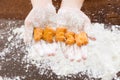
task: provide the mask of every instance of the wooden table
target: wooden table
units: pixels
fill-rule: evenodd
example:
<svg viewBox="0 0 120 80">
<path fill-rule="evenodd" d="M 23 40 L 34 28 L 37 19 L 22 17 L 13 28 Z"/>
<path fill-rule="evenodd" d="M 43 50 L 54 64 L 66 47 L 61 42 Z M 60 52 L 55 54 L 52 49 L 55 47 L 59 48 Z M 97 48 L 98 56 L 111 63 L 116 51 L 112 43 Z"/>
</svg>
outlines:
<svg viewBox="0 0 120 80">
<path fill-rule="evenodd" d="M 85 2 L 82 9 L 87 15 L 91 18 L 92 22 L 97 22 L 111 24 L 119 24 L 120 26 L 120 4 L 119 6 L 120 0 L 85 0 Z M 7 18 L 14 19 L 25 19 L 25 18 L 31 9 L 31 5 L 30 0 L 0 0 L 0 18 L 9 19 Z M 53 0 L 53 4 L 57 7 L 55 8 L 58 9 L 60 5 L 61 0 Z"/>
</svg>

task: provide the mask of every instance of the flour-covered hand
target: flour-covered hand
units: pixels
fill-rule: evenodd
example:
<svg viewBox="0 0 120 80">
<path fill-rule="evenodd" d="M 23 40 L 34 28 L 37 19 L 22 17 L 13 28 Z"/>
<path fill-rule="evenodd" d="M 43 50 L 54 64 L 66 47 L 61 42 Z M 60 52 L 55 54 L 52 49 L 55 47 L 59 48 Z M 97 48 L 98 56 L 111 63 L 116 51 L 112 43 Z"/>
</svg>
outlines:
<svg viewBox="0 0 120 80">
<path fill-rule="evenodd" d="M 32 4 L 33 4 L 33 8 L 32 9 L 28 15 L 25 20 L 25 29 L 24 42 L 26 43 L 30 43 L 32 41 L 33 37 L 33 31 L 34 27 L 45 27 L 48 23 L 49 25 L 49 18 L 54 15 L 56 14 L 56 12 L 54 6 L 53 7 L 52 3 L 44 4 L 46 5 L 39 4 L 39 2 L 42 3 L 40 1 L 42 0 L 34 0 Z"/>
<path fill-rule="evenodd" d="M 82 31 L 85 31 L 89 37 L 87 37 L 93 40 L 94 40 L 96 39 L 92 36 L 94 35 L 91 31 L 90 33 L 91 24 L 90 20 L 87 15 L 78 8 L 64 7 L 62 7 L 58 12 L 56 19 L 56 21 L 57 25 L 67 27 L 68 31 L 71 31 L 77 34 L 78 34 Z M 63 52 L 66 58 L 71 59 L 69 60 L 73 61 L 75 60 L 79 62 L 80 61 L 83 59 L 84 61 L 87 57 L 87 50 L 86 46 L 81 46 L 81 47 L 76 45 L 76 44 L 69 46 L 71 45 L 66 45 L 66 47 L 63 43 L 63 48 L 62 46 Z"/>
</svg>

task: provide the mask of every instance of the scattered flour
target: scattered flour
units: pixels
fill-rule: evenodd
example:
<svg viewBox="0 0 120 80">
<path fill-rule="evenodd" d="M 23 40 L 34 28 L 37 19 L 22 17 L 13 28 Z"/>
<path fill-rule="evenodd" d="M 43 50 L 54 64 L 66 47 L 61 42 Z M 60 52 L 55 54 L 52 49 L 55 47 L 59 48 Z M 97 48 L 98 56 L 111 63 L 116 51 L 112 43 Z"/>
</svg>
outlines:
<svg viewBox="0 0 120 80">
<path fill-rule="evenodd" d="M 11 40 L 13 37 L 14 36 L 10 36 L 8 39 L 8 41 L 12 41 Z"/>
<path fill-rule="evenodd" d="M 65 59 L 61 51 L 58 51 L 55 57 L 42 57 L 38 55 L 41 53 L 37 53 L 35 52 L 33 46 L 32 48 L 28 55 L 29 57 L 29 59 L 38 60 L 36 61 L 45 60 L 50 60 L 49 63 L 45 63 L 50 66 L 53 71 L 58 75 L 62 75 L 75 74 L 81 71 L 85 71 L 88 70 L 88 74 L 93 74 L 92 76 L 98 77 L 98 76 L 103 78 L 105 80 L 110 80 L 118 70 L 120 70 L 120 38 L 120 31 L 115 30 L 113 25 L 113 27 L 114 31 L 112 33 L 110 30 L 104 29 L 104 26 L 105 25 L 96 23 L 95 25 L 94 23 L 92 28 L 91 28 L 97 39 L 95 42 L 91 41 L 90 42 L 87 47 L 88 49 L 88 59 L 85 61 L 79 62 L 81 63 L 75 62 L 70 62 L 69 60 Z M 33 45 L 36 47 L 39 45 Z M 38 48 L 39 50 L 39 47 Z"/>
<path fill-rule="evenodd" d="M 0 77 L 0 80 L 20 80 L 20 78 L 19 77 L 11 78 L 13 79 L 9 78 L 4 78 Z"/>
<path fill-rule="evenodd" d="M 66 76 L 70 74 L 75 74 L 79 72 L 86 72 L 87 69 L 87 71 L 89 76 L 96 77 L 102 77 L 103 79 L 104 80 L 109 80 L 115 76 L 116 72 L 120 71 L 120 31 L 116 29 L 119 28 L 120 28 L 120 26 L 112 26 L 112 33 L 110 30 L 106 29 L 104 29 L 104 24 L 94 23 L 91 28 L 91 29 L 95 35 L 95 36 L 97 40 L 95 41 L 90 41 L 90 42 L 86 47 L 88 50 L 88 57 L 86 61 L 76 62 L 71 62 L 67 59 L 64 56 L 60 50 L 58 51 L 57 52 L 56 56 L 52 57 L 41 57 L 40 53 L 36 53 L 36 50 L 33 48 L 38 48 L 36 49 L 40 50 L 39 45 L 39 44 L 32 45 L 31 47 L 27 47 L 28 54 L 24 57 L 27 57 L 28 61 L 32 61 L 33 60 L 38 62 L 33 62 L 37 67 L 41 67 L 39 66 L 39 62 L 43 61 L 44 65 L 43 63 L 42 67 L 47 68 L 48 68 L 48 66 L 52 69 L 54 73 L 61 76 L 65 75 Z M 23 37 L 24 30 L 23 25 L 21 28 L 17 28 L 13 30 L 13 33 L 18 35 L 18 36 L 21 40 Z M 9 37 L 8 41 L 12 39 L 12 35 L 11 37 Z M 40 74 L 42 74 L 42 71 L 40 71 Z"/>
</svg>

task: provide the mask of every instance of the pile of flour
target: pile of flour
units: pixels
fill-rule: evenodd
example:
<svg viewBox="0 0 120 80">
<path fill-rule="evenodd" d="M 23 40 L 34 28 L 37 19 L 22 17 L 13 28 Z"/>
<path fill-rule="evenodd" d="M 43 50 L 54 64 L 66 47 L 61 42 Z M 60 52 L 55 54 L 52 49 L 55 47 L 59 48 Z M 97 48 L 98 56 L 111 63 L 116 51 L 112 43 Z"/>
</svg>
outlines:
<svg viewBox="0 0 120 80">
<path fill-rule="evenodd" d="M 102 77 L 103 79 L 104 80 L 109 80 L 114 77 L 117 72 L 120 71 L 120 31 L 118 29 L 120 26 L 114 25 L 116 26 L 112 26 L 112 31 L 107 29 L 104 29 L 105 24 L 94 23 L 93 25 L 92 23 L 91 31 L 94 33 L 97 40 L 95 41 L 90 41 L 90 42 L 87 46 L 88 52 L 88 56 L 87 60 L 79 62 L 72 62 L 65 58 L 61 51 L 58 51 L 56 55 L 57 56 L 51 57 L 41 57 L 39 54 L 41 53 L 36 53 L 33 47 L 34 46 L 29 47 L 28 46 L 26 50 L 29 51 L 25 57 L 29 61 L 30 61 L 39 68 L 40 67 L 46 68 L 50 67 L 54 73 L 55 73 L 59 76 L 66 76 L 70 74 L 76 74 L 80 72 L 86 72 L 87 69 L 87 75 L 94 77 Z M 15 34 L 18 34 L 20 39 L 22 39 L 24 34 L 24 26 L 20 27 L 22 28 L 17 28 L 13 30 L 14 35 Z M 39 62 L 43 61 L 41 62 L 43 62 L 42 66 L 39 66 Z M 33 45 L 36 47 L 40 50 L 39 45 Z M 40 74 L 43 74 L 44 71 L 40 71 Z M 13 37 L 11 36 L 7 39 L 9 40 Z"/>
</svg>

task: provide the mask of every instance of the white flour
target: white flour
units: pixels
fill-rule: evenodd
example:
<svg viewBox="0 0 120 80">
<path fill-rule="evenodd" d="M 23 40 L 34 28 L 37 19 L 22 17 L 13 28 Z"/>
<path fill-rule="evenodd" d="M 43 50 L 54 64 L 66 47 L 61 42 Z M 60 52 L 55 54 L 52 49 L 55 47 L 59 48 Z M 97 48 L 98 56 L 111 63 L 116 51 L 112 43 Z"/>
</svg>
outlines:
<svg viewBox="0 0 120 80">
<path fill-rule="evenodd" d="M 120 71 L 120 31 L 119 31 L 116 29 L 119 28 L 120 28 L 120 26 L 116 26 L 112 26 L 112 33 L 110 30 L 104 29 L 104 24 L 100 24 L 96 23 L 91 25 L 93 25 L 93 27 L 91 28 L 93 32 L 94 33 L 97 40 L 95 42 L 91 40 L 87 47 L 88 49 L 88 57 L 86 61 L 76 62 L 71 62 L 65 58 L 61 52 L 62 51 L 58 51 L 56 55 L 57 56 L 51 57 L 42 57 L 41 58 L 40 53 L 36 53 L 32 45 L 31 49 L 30 47 L 27 48 L 28 52 L 28 55 L 24 56 L 28 58 L 28 61 L 32 61 L 33 60 L 37 61 L 37 63 L 35 62 L 32 63 L 36 65 L 39 67 L 39 61 L 44 61 L 44 65 L 43 63 L 42 67 L 47 68 L 48 68 L 49 65 L 51 69 L 52 69 L 54 73 L 61 76 L 64 75 L 66 76 L 70 74 L 75 74 L 82 71 L 85 72 L 88 70 L 88 75 L 91 76 L 98 77 L 102 77 L 103 79 L 104 80 L 109 80 L 115 76 L 116 72 Z M 19 34 L 19 38 L 22 39 L 23 37 L 24 28 L 22 27 L 13 30 L 14 34 Z M 36 45 L 33 46 L 39 49 L 40 51 L 39 44 Z M 11 35 L 8 39 L 8 41 L 12 39 L 12 37 Z M 40 71 L 40 74 L 43 74 L 44 71 Z"/>
<path fill-rule="evenodd" d="M 13 79 L 8 78 L 4 78 L 0 77 L 0 80 L 20 80 L 20 78 L 19 77 L 11 78 Z"/>
</svg>

